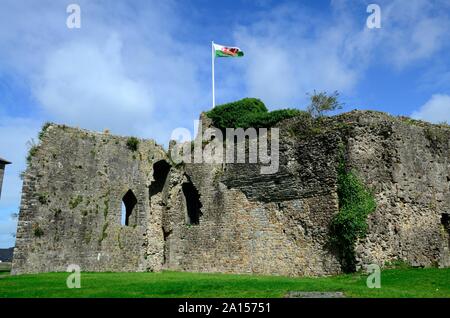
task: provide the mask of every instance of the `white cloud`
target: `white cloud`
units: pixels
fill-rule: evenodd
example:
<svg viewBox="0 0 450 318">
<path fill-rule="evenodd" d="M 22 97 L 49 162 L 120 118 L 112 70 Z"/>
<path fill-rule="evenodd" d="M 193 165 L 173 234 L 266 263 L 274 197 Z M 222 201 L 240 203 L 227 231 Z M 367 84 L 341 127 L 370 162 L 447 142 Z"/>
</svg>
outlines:
<svg viewBox="0 0 450 318">
<path fill-rule="evenodd" d="M 421 106 L 419 110 L 412 113 L 411 117 L 417 119 L 429 121 L 435 123 L 440 123 L 445 121 L 450 123 L 450 96 L 443 94 L 434 94 L 430 100 L 426 102 L 423 106 Z"/>
<path fill-rule="evenodd" d="M 384 52 L 385 58 L 395 66 L 400 69 L 418 61 L 429 58 L 437 52 L 447 46 L 449 35 L 448 31 L 450 24 L 448 12 L 449 4 L 443 2 L 438 5 L 426 0 L 419 0 L 407 2 L 397 0 L 388 3 L 382 7 L 382 16 L 383 26 L 381 30 L 382 36 L 378 44 Z"/>
<path fill-rule="evenodd" d="M 306 93 L 311 92 L 315 89 L 319 90 L 351 92 L 357 82 L 360 72 L 364 66 L 357 62 L 356 57 L 349 56 L 346 46 L 349 39 L 349 25 L 345 23 L 340 24 L 334 19 L 326 19 L 320 20 L 318 14 L 294 5 L 286 5 L 261 15 L 258 21 L 249 26 L 241 26 L 235 33 L 236 42 L 242 43 L 248 56 L 252 56 L 242 69 L 247 83 L 248 95 L 259 97 L 270 106 L 289 107 L 301 106 L 307 99 Z"/>
<path fill-rule="evenodd" d="M 2 2 L 0 12 L 0 72 L 13 75 L 29 86 L 29 91 L 18 93 L 24 96 L 31 94 L 26 102 L 37 104 L 33 105 L 16 103 L 11 106 L 0 105 L 0 155 L 13 162 L 6 170 L 0 207 L 0 246 L 8 246 L 13 241 L 8 232 L 14 232 L 15 223 L 9 220 L 9 214 L 17 211 L 20 200 L 21 182 L 18 174 L 25 169 L 26 141 L 37 136 L 43 119 L 96 130 L 110 129 L 112 133 L 154 138 L 160 143 L 167 142 L 172 129 L 187 123 L 196 118 L 202 106 L 207 105 L 208 96 L 203 93 L 201 77 L 203 64 L 208 70 L 208 63 L 198 62 L 199 48 L 179 37 L 180 29 L 186 32 L 189 26 L 183 17 L 178 16 L 172 1 L 148 1 L 135 8 L 135 3 L 80 0 L 82 28 L 70 30 L 66 27 L 66 2 L 49 0 L 29 1 L 8 0 Z M 22 118 L 18 114 L 31 113 L 32 118 Z M 204 48 L 206 60 L 209 56 L 207 44 Z"/>
<path fill-rule="evenodd" d="M 188 118 L 197 116 L 197 112 L 188 112 L 192 108 L 197 109 L 206 103 L 207 97 L 203 94 L 201 77 L 203 64 L 208 70 L 207 63 L 201 63 L 192 56 L 200 56 L 198 47 L 178 37 L 180 28 L 188 29 L 188 24 L 178 14 L 172 2 L 149 1 L 136 8 L 132 3 L 80 0 L 82 29 L 67 29 L 65 21 L 67 15 L 65 2 L 43 0 L 31 3 L 13 0 L 2 3 L 0 14 L 0 70 L 19 73 L 31 83 L 33 96 L 38 103 L 44 117 L 54 121 L 96 130 L 110 129 L 114 133 L 132 135 L 147 131 L 151 134 L 142 137 L 158 136 L 160 142 L 167 142 L 171 130 Z"/>
<path fill-rule="evenodd" d="M 423 61 L 427 61 L 448 45 L 450 38 L 448 31 L 450 27 L 449 11 L 441 8 L 449 8 L 448 4 L 433 5 L 424 0 L 410 2 L 398 1 L 381 2 L 382 28 L 369 30 L 366 26 L 366 19 L 369 14 L 364 15 L 366 6 L 362 1 L 358 7 L 361 11 L 356 10 L 354 1 L 331 2 L 332 11 L 330 16 L 297 4 L 280 5 L 271 10 L 255 15 L 256 21 L 248 25 L 241 26 L 235 30 L 236 43 L 241 43 L 247 55 L 252 57 L 240 69 L 245 79 L 248 95 L 260 97 L 271 106 L 289 107 L 304 105 L 306 100 L 305 93 L 314 90 L 341 91 L 344 95 L 351 95 L 368 68 L 374 64 L 384 64 L 393 65 L 398 71 Z"/>
<path fill-rule="evenodd" d="M 104 43 L 68 43 L 63 47 L 49 54 L 42 74 L 39 74 L 35 80 L 34 92 L 42 106 L 51 117 L 66 124 L 99 130 L 110 127 L 114 132 L 125 134 L 135 130 L 134 123 L 145 120 L 150 121 L 154 104 L 154 100 L 149 87 L 145 81 L 132 79 L 127 73 L 123 63 L 121 52 L 121 40 L 116 36 L 112 36 Z"/>
</svg>

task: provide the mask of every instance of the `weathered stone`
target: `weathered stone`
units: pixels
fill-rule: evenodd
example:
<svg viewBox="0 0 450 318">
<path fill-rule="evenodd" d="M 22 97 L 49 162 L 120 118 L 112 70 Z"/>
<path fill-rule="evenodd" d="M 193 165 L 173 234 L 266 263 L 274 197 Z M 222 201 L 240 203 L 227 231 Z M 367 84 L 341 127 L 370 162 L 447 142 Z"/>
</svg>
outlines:
<svg viewBox="0 0 450 318">
<path fill-rule="evenodd" d="M 205 272 L 247 273 L 308 276 L 337 274 L 342 271 L 337 254 L 329 245 L 329 228 L 334 215 L 339 212 L 336 171 L 343 154 L 347 164 L 374 193 L 378 208 L 368 218 L 369 229 L 366 237 L 358 242 L 355 250 L 359 268 L 365 264 L 402 260 L 416 266 L 449 266 L 450 160 L 449 129 L 374 112 L 354 112 L 324 119 L 320 129 L 309 132 L 298 117 L 280 122 L 280 167 L 278 173 L 261 176 L 258 164 L 186 164 L 174 167 L 162 148 L 150 140 L 140 140 L 137 151 L 127 148 L 127 138 L 114 136 L 55 125 L 48 126 L 25 174 L 13 266 L 13 274 L 65 270 L 69 264 L 79 264 L 84 271 L 157 271 L 164 269 Z M 128 217 L 128 226 L 121 224 L 121 201 L 130 189 L 137 202 Z M 203 130 L 212 124 L 203 120 Z"/>
</svg>

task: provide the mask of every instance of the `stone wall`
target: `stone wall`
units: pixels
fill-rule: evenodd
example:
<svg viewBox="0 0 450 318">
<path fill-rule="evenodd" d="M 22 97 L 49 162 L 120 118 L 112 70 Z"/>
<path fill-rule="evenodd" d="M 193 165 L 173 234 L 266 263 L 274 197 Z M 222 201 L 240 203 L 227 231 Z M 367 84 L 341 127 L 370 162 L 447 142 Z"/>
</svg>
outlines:
<svg viewBox="0 0 450 318">
<path fill-rule="evenodd" d="M 151 141 L 141 140 L 137 152 L 126 147 L 127 138 L 89 132 L 52 124 L 45 132 L 38 150 L 25 174 L 12 273 L 63 271 L 71 263 L 80 265 L 84 271 L 157 271 L 164 269 L 188 271 L 296 275 L 324 275 L 340 273 L 341 269 L 337 253 L 329 244 L 329 224 L 339 210 L 336 167 L 344 159 L 349 170 L 353 170 L 374 194 L 378 208 L 368 218 L 368 236 L 357 244 L 356 253 L 359 266 L 371 263 L 383 265 L 387 262 L 402 260 L 414 266 L 449 266 L 450 158 L 450 129 L 404 118 L 397 118 L 381 113 L 356 111 L 338 116 L 322 119 L 317 127 L 309 127 L 300 117 L 280 122 L 280 165 L 277 174 L 261 175 L 258 164 L 186 164 L 173 166 L 161 147 Z M 137 200 L 127 226 L 121 224 L 121 200 L 130 189 Z M 212 124 L 204 122 L 203 129 Z"/>
<path fill-rule="evenodd" d="M 450 214 L 450 128 L 413 121 L 407 118 L 395 118 L 382 113 L 356 112 L 347 116 L 347 120 L 352 123 L 353 130 L 348 136 L 348 147 L 347 151 L 349 164 L 375 193 L 378 209 L 368 218 L 369 230 L 368 236 L 357 245 L 357 251 L 360 264 L 376 263 L 381 265 L 394 261 L 403 261 L 413 266 L 437 266 L 446 267 L 450 266 L 448 218 Z"/>
<path fill-rule="evenodd" d="M 336 145 L 340 137 L 336 134 L 322 135 L 303 141 L 291 138 L 287 129 L 281 131 L 280 154 L 280 167 L 277 173 L 269 175 L 260 175 L 260 164 L 185 164 L 184 172 L 198 189 L 202 206 L 199 224 L 190 224 L 185 220 L 186 210 L 179 190 L 174 193 L 170 207 L 180 204 L 179 208 L 171 208 L 167 214 L 166 226 L 168 231 L 166 266 L 171 269 L 192 271 L 289 275 L 318 275 L 333 274 L 341 272 L 339 262 L 334 254 L 328 247 L 328 228 L 333 215 L 338 212 L 338 200 L 336 192 L 335 168 L 338 161 L 338 149 Z M 203 130 L 210 126 L 204 123 Z"/>
<path fill-rule="evenodd" d="M 22 195 L 12 273 L 24 273 L 54 271 L 65 271 L 69 264 L 76 264 L 86 271 L 128 271 L 160 269 L 163 261 L 161 253 L 148 254 L 152 244 L 161 241 L 163 236 L 161 228 L 155 230 L 152 225 L 157 222 L 158 217 L 150 213 L 148 188 L 152 180 L 152 166 L 155 161 L 166 158 L 163 149 L 152 141 L 140 140 L 137 151 L 130 150 L 127 146 L 127 138 L 85 131 L 64 126 L 52 125 L 45 130 L 40 143 L 24 175 Z M 131 215 L 129 226 L 121 226 L 121 206 L 122 198 L 130 189 L 138 200 Z"/>
</svg>

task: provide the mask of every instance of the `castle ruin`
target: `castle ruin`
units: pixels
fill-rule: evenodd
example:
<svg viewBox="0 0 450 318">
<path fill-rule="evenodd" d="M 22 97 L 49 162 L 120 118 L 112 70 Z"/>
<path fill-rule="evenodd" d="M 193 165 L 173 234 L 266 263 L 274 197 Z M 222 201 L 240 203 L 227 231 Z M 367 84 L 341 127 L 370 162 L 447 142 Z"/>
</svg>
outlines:
<svg viewBox="0 0 450 318">
<path fill-rule="evenodd" d="M 450 266 L 450 128 L 369 111 L 354 111 L 349 113 L 323 119 L 327 124 L 310 134 L 305 134 L 301 119 L 293 118 L 280 122 L 280 165 L 277 173 L 270 175 L 260 174 L 258 164 L 174 164 L 161 146 L 150 140 L 140 140 L 135 151 L 127 146 L 127 138 L 51 124 L 42 132 L 41 141 L 24 175 L 22 196 L 12 270 L 12 274 L 65 271 L 69 264 L 78 264 L 83 271 L 159 271 L 163 270 L 317 276 L 342 273 L 342 267 L 337 253 L 329 244 L 330 221 L 339 211 L 337 187 L 337 168 L 344 148 L 345 163 L 373 193 L 377 204 L 376 210 L 368 216 L 368 234 L 354 246 L 358 267 L 373 263 L 382 266 L 388 262 L 403 261 L 413 266 Z M 203 115 L 204 125 L 211 125 Z"/>
</svg>

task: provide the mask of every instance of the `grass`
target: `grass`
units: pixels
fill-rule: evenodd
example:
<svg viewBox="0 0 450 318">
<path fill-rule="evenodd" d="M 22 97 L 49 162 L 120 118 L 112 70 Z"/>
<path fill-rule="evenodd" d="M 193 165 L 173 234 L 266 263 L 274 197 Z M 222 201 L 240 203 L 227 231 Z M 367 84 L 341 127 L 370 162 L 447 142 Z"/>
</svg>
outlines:
<svg viewBox="0 0 450 318">
<path fill-rule="evenodd" d="M 81 273 L 81 289 L 68 289 L 65 284 L 69 273 L 53 273 L 13 276 L 7 275 L 0 276 L 0 297 L 134 297 L 196 297 L 200 298 L 217 297 L 259 297 L 282 297 L 289 291 L 342 291 L 349 297 L 450 297 L 450 268 L 444 269 L 429 268 L 427 269 L 392 269 L 381 271 L 381 289 L 369 289 L 366 285 L 367 275 L 360 273 L 318 278 L 294 278 L 275 276 L 265 276 L 187 273 L 175 272 L 147 273 Z"/>
</svg>

